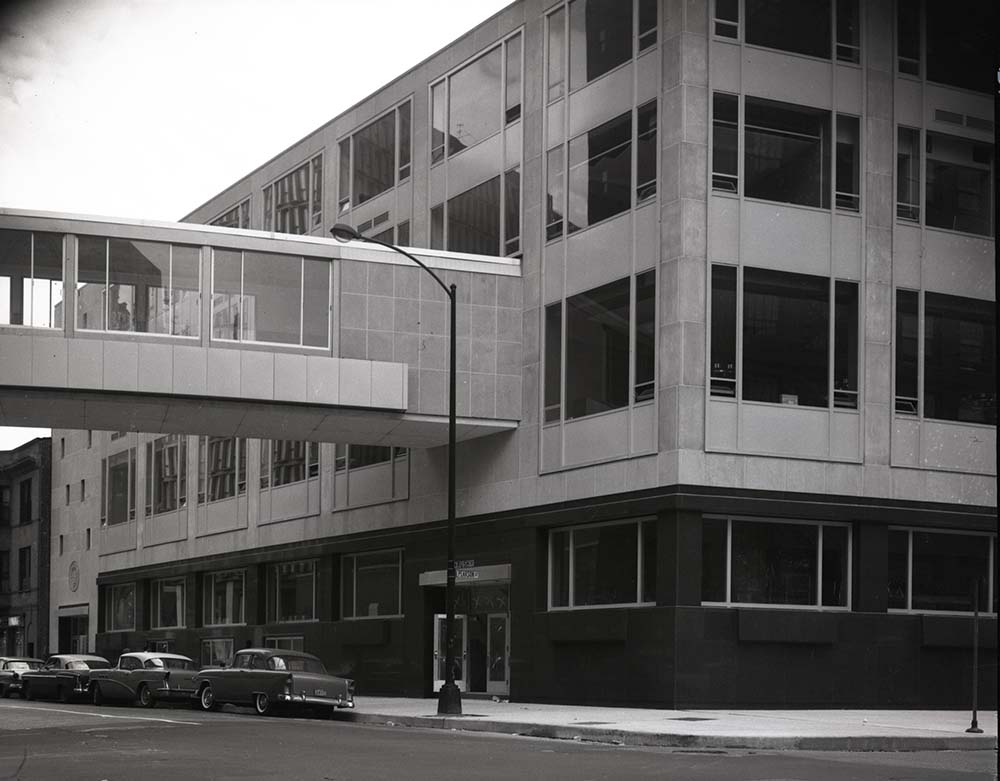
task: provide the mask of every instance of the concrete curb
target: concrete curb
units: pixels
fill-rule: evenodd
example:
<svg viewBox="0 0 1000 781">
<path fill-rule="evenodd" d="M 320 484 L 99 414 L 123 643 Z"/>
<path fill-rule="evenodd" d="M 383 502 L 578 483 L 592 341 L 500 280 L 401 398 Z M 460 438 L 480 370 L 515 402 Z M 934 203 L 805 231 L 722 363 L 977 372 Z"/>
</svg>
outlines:
<svg viewBox="0 0 1000 781">
<path fill-rule="evenodd" d="M 532 737 L 604 743 L 616 745 L 697 749 L 736 749 L 834 751 L 890 751 L 997 750 L 998 742 L 995 736 L 788 736 L 781 737 L 751 736 L 701 735 L 674 733 L 663 733 L 595 728 L 590 726 L 552 725 L 524 722 L 497 721 L 472 717 L 412 716 L 341 711 L 335 715 L 338 720 L 371 725 L 400 726 L 517 735 Z"/>
</svg>

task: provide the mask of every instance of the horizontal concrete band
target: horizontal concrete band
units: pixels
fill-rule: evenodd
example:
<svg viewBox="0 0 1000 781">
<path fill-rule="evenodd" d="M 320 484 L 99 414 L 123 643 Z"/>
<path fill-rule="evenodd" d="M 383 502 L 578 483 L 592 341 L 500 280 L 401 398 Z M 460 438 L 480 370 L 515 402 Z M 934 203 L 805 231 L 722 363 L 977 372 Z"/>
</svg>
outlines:
<svg viewBox="0 0 1000 781">
<path fill-rule="evenodd" d="M 116 391 L 90 391 L 67 388 L 36 388 L 0 385 L 0 426 L 30 426 L 154 433 L 306 440 L 310 441 L 427 448 L 446 444 L 448 440 L 448 416 L 405 413 L 400 409 L 300 402 L 254 401 L 236 398 L 223 398 Z M 456 438 L 462 441 L 517 428 L 517 421 L 470 418 L 457 418 Z"/>
</svg>

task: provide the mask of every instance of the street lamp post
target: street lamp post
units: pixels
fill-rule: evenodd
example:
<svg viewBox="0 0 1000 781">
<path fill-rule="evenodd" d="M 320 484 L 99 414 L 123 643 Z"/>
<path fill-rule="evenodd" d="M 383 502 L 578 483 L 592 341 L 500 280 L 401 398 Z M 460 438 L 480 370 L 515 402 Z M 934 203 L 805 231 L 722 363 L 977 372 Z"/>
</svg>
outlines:
<svg viewBox="0 0 1000 781">
<path fill-rule="evenodd" d="M 446 604 L 445 632 L 446 636 L 445 681 L 439 692 L 438 713 L 446 715 L 462 715 L 461 693 L 455 682 L 455 619 L 454 615 L 456 567 L 455 560 L 456 464 L 456 284 L 447 285 L 427 266 L 415 256 L 392 244 L 359 234 L 353 227 L 339 222 L 331 228 L 330 232 L 339 242 L 357 240 L 384 246 L 406 257 L 427 272 L 444 291 L 450 302 L 449 412 L 448 491 Z"/>
</svg>

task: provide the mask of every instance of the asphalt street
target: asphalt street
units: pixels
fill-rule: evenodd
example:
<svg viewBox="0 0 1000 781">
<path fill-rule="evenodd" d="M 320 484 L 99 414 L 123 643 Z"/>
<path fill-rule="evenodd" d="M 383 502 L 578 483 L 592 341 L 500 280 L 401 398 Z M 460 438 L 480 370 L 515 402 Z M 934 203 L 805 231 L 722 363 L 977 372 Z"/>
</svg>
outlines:
<svg viewBox="0 0 1000 781">
<path fill-rule="evenodd" d="M 632 748 L 590 743 L 400 727 L 371 726 L 317 718 L 255 716 L 248 710 L 227 708 L 224 712 L 206 713 L 180 707 L 159 707 L 153 710 L 14 700 L 0 700 L 0 779 L 108 779 L 318 779 L 344 781 L 351 779 L 687 779 L 869 780 L 996 779 L 996 754 L 982 751 L 888 753 L 708 751 Z"/>
</svg>

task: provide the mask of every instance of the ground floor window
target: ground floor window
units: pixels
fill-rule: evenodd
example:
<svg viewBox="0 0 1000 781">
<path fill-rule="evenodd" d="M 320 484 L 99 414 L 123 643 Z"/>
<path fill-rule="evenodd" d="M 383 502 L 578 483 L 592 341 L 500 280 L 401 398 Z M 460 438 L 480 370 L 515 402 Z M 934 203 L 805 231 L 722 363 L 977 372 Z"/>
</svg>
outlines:
<svg viewBox="0 0 1000 781">
<path fill-rule="evenodd" d="M 135 583 L 108 586 L 105 591 L 105 621 L 106 631 L 130 631 L 135 629 Z"/>
<path fill-rule="evenodd" d="M 267 614 L 269 622 L 283 622 L 310 621 L 316 619 L 316 570 L 315 561 L 286 562 L 273 565 L 268 569 L 267 594 Z"/>
<path fill-rule="evenodd" d="M 203 587 L 204 601 L 204 621 L 206 625 L 240 624 L 244 622 L 244 596 L 245 570 L 229 570 L 205 574 Z"/>
<path fill-rule="evenodd" d="M 702 578 L 702 602 L 710 604 L 778 605 L 847 608 L 850 604 L 851 558 L 851 530 L 849 525 L 755 519 L 732 519 L 706 518 L 703 523 Z"/>
<path fill-rule="evenodd" d="M 357 618 L 401 615 L 401 574 L 402 552 L 394 551 L 346 555 L 342 557 L 342 618 Z"/>
<path fill-rule="evenodd" d="M 184 626 L 185 595 L 184 578 L 171 579 L 156 581 L 153 586 L 152 603 L 152 628 L 171 628 Z"/>
<path fill-rule="evenodd" d="M 265 647 L 284 650 L 289 650 L 305 652 L 304 641 L 304 637 L 300 636 L 271 636 L 265 638 Z"/>
<path fill-rule="evenodd" d="M 549 538 L 549 608 L 558 608 L 655 603 L 656 558 L 656 528 L 654 520 L 596 524 L 552 531 Z"/>
<path fill-rule="evenodd" d="M 226 665 L 233 656 L 234 650 L 234 642 L 232 638 L 209 638 L 201 640 L 201 665 L 204 667 L 221 667 Z"/>
<path fill-rule="evenodd" d="M 997 586 L 994 575 L 996 558 L 996 534 L 939 530 L 890 528 L 889 534 L 888 589 L 888 606 L 890 610 L 973 612 L 975 590 L 978 584 L 980 611 L 995 614 L 997 610 Z"/>
</svg>

